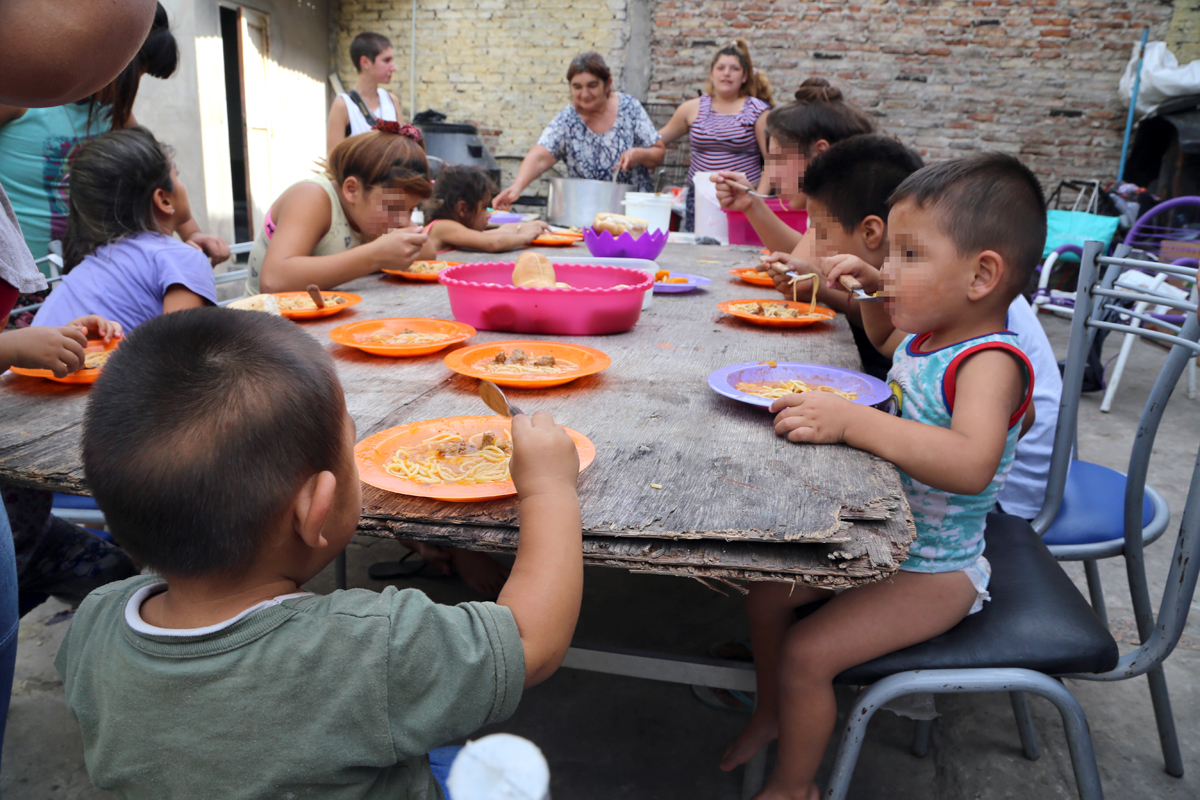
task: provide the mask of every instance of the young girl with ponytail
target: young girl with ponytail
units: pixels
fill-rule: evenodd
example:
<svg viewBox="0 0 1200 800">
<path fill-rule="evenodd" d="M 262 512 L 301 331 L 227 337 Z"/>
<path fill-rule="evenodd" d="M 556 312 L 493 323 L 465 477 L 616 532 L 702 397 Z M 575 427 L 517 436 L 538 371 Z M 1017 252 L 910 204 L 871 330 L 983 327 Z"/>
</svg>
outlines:
<svg viewBox="0 0 1200 800">
<path fill-rule="evenodd" d="M 433 193 L 421 132 L 410 124 L 381 121 L 369 132 L 344 139 L 333 148 L 320 175 L 298 182 L 283 192 L 270 208 L 250 254 L 246 293 L 302 291 L 312 283 L 326 290 L 385 268 L 403 269 L 419 257 L 428 237 L 411 224 L 411 212 Z"/>
<path fill-rule="evenodd" d="M 712 59 L 704 94 L 680 105 L 668 123 L 658 132 L 666 145 L 688 134 L 692 156 L 686 181 L 692 186 L 695 173 L 729 171 L 744 174 L 750 185 L 760 184 L 759 191 L 766 193 L 768 184 L 763 180 L 763 165 L 767 150 L 766 129 L 767 111 L 772 104 L 769 83 L 753 66 L 745 39 L 738 39 L 716 51 Z M 684 230 L 691 231 L 694 226 L 694 189 L 688 193 Z"/>
</svg>

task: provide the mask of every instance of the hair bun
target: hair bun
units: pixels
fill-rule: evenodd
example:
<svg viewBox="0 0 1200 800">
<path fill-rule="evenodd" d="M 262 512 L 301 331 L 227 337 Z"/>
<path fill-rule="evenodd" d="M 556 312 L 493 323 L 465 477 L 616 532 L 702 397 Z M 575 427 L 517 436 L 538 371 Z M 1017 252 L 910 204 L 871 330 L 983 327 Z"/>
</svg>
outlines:
<svg viewBox="0 0 1200 800">
<path fill-rule="evenodd" d="M 391 134 L 404 136 L 411 139 L 419 144 L 423 144 L 423 137 L 419 128 L 409 123 L 401 123 L 389 120 L 377 120 L 372 130 Z"/>
<path fill-rule="evenodd" d="M 842 101 L 843 97 L 841 90 L 831 85 L 824 77 L 811 77 L 804 80 L 794 95 L 796 101 L 803 103 L 821 102 L 830 104 Z"/>
</svg>

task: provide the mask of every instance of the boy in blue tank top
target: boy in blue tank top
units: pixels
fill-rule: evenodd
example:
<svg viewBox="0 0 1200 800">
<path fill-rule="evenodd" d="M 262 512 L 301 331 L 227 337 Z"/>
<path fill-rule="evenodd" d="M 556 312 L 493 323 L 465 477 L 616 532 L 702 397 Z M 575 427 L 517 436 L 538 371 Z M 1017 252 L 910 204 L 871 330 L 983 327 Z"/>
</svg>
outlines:
<svg viewBox="0 0 1200 800">
<path fill-rule="evenodd" d="M 795 623 L 793 609 L 832 596 L 829 590 L 767 582 L 751 583 L 747 601 L 759 692 L 754 717 L 723 757 L 722 769 L 733 769 L 778 736 L 779 753 L 774 772 L 757 798 L 819 798 L 814 780 L 837 718 L 832 679 L 845 669 L 937 636 L 983 606 L 990 569 L 983 555 L 983 527 L 1011 463 L 1019 434 L 1032 423 L 1032 368 L 1005 325 L 1008 306 L 1023 290 L 1040 258 L 1045 235 L 1045 200 L 1037 178 L 1013 157 L 995 152 L 922 168 L 903 181 L 890 197 L 887 221 L 888 256 L 880 270 L 848 253 L 833 257 L 822 265 L 830 287 L 844 275 L 854 276 L 867 292 L 881 291 L 887 302 L 863 304 L 863 324 L 873 344 L 894 362 L 889 375 L 897 407 L 894 415 L 826 393 L 792 394 L 774 402 L 776 433 L 798 443 L 845 443 L 893 462 L 899 470 L 918 533 L 906 561 L 892 578 L 843 592 L 806 618 Z"/>
</svg>

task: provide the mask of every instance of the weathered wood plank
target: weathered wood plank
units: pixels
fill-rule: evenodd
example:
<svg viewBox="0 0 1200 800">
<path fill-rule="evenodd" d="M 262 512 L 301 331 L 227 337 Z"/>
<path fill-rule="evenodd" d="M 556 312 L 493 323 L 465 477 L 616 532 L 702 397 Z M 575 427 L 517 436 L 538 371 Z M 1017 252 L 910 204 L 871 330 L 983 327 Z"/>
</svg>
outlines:
<svg viewBox="0 0 1200 800">
<path fill-rule="evenodd" d="M 862 563 L 877 576 L 898 564 L 904 552 L 867 536 L 874 528 L 907 529 L 909 514 L 894 467 L 869 455 L 843 446 L 795 445 L 773 435 L 771 414 L 716 395 L 705 383 L 709 372 L 729 364 L 774 359 L 860 368 L 845 318 L 790 332 L 747 326 L 715 310 L 719 300 L 773 297 L 775 293 L 734 280 L 726 270 L 755 260 L 755 248 L 669 246 L 658 261 L 662 268 L 707 275 L 715 281 L 708 288 L 681 295 L 659 295 L 630 333 L 569 339 L 608 352 L 614 363 L 606 372 L 547 391 L 513 390 L 513 400 L 528 411 L 547 409 L 563 424 L 585 433 L 597 446 L 597 460 L 580 478 L 585 533 L 607 544 L 588 556 L 591 561 L 659 569 L 663 553 L 696 549 L 698 559 L 670 565 L 689 574 L 717 570 L 710 577 L 738 578 L 746 574 L 788 574 L 785 567 L 703 563 L 717 540 L 780 549 L 782 562 L 799 542 L 839 551 L 853 544 L 854 554 L 840 563 Z M 416 284 L 385 276 L 368 276 L 344 287 L 363 296 L 363 303 L 337 316 L 302 324 L 334 357 L 360 438 L 386 428 L 422 419 L 486 412 L 476 393 L 476 382 L 451 373 L 442 362 L 445 353 L 411 359 L 379 359 L 328 341 L 328 330 L 355 319 L 401 316 L 452 317 L 445 288 L 437 284 Z M 88 390 L 14 376 L 1 377 L 0 480 L 77 493 L 86 492 L 79 456 L 80 424 Z M 386 523 L 416 539 L 429 531 L 457 531 L 454 543 L 492 547 L 485 530 L 516 532 L 516 504 L 510 499 L 477 504 L 448 504 L 366 488 L 363 530 Z M 469 344 L 519 338 L 562 338 L 481 331 Z M 489 260 L 490 255 L 455 253 L 455 260 Z M 834 569 L 843 576 L 860 574 L 857 565 Z M 630 549 L 611 549 L 616 540 L 638 543 Z"/>
</svg>

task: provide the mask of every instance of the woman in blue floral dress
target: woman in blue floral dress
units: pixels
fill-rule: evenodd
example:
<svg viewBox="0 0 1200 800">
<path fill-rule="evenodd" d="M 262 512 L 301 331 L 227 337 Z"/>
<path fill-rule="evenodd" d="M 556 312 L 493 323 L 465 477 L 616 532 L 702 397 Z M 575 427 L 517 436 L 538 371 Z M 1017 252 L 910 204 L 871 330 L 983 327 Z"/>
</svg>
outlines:
<svg viewBox="0 0 1200 800">
<path fill-rule="evenodd" d="M 645 110 L 635 98 L 612 90 L 612 74 L 599 53 L 589 52 L 573 58 L 567 73 L 573 101 L 553 119 L 524 159 L 512 184 L 493 198 L 493 207 L 508 208 L 516 201 L 524 189 L 561 159 L 567 163 L 569 177 L 609 181 L 615 178 L 616 182 L 630 184 L 639 192 L 653 191 L 649 170 L 660 165 L 665 157 L 665 146 Z"/>
</svg>

